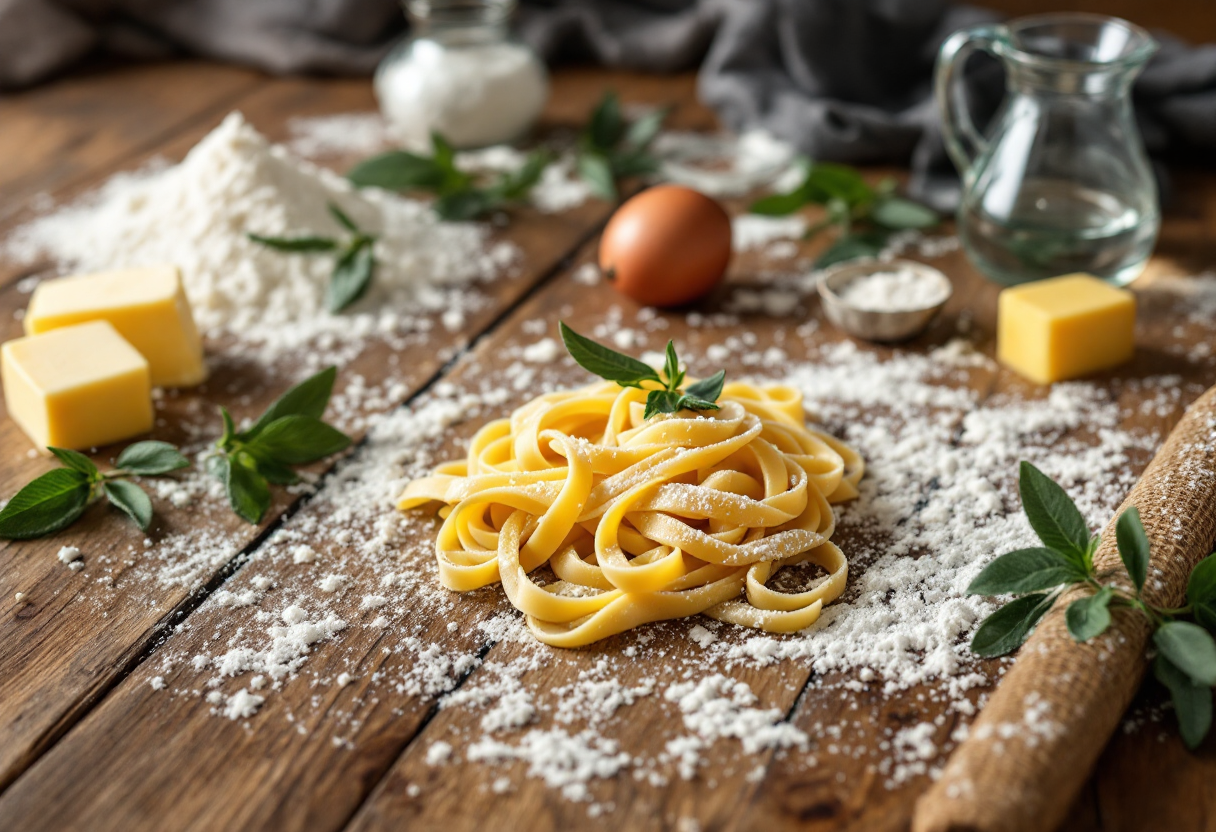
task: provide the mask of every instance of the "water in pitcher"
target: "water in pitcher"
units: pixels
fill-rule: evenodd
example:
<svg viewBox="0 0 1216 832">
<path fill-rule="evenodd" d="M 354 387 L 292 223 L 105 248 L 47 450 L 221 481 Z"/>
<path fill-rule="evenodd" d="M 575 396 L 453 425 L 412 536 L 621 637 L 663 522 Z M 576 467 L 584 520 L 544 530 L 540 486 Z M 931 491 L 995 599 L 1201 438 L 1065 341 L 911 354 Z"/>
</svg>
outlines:
<svg viewBox="0 0 1216 832">
<path fill-rule="evenodd" d="M 1025 179 L 1018 195 L 1000 218 L 992 216 L 984 208 L 983 193 L 972 193 L 962 206 L 958 231 L 969 255 L 981 270 L 1003 283 L 1011 284 L 1076 272 L 1087 272 L 1121 286 L 1131 282 L 1142 270 L 1151 253 L 1156 235 L 1157 218 L 1107 192 L 1079 186 L 1076 182 L 1056 179 Z"/>
</svg>

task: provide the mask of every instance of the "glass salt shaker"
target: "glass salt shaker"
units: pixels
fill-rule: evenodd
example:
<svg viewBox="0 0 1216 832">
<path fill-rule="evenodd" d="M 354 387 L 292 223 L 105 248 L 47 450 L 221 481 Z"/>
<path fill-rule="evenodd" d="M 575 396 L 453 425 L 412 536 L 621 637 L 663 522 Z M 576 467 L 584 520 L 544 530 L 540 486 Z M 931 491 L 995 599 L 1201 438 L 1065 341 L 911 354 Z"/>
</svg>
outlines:
<svg viewBox="0 0 1216 832">
<path fill-rule="evenodd" d="M 1131 85 L 1157 47 L 1142 28 L 1115 18 L 1086 14 L 1060 13 L 1033 16 L 998 25 L 978 27 L 954 33 L 941 47 L 936 83 L 946 145 L 963 179 L 963 194 L 958 216 L 958 232 L 966 253 L 979 270 L 1000 283 L 1009 284 L 1085 271 L 1122 286 L 1139 276 L 1151 253 L 1160 225 L 1156 186 L 1134 117 L 1131 100 Z M 978 47 L 1003 61 L 1006 72 L 1006 97 L 985 136 L 970 120 L 955 84 L 957 71 L 969 53 Z"/>
<path fill-rule="evenodd" d="M 411 35 L 388 55 L 378 68 L 373 83 L 380 107 L 394 136 L 410 147 L 428 149 L 435 131 L 457 148 L 468 149 L 509 142 L 527 133 L 539 116 L 548 96 L 548 75 L 542 60 L 526 45 L 511 37 L 508 26 L 516 0 L 406 0 L 404 6 L 412 27 Z"/>
</svg>

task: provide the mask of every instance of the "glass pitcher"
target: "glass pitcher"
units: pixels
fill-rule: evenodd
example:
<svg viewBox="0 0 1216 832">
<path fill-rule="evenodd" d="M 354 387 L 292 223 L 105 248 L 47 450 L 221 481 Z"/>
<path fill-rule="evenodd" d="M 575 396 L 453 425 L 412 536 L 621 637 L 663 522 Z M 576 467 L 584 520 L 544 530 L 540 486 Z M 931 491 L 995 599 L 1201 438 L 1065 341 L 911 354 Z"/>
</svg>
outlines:
<svg viewBox="0 0 1216 832">
<path fill-rule="evenodd" d="M 1132 83 L 1157 46 L 1145 30 L 1119 19 L 1095 15 L 1063 13 L 1026 17 L 1006 24 L 981 26 L 954 33 L 942 44 L 936 74 L 936 90 L 947 148 L 962 177 L 963 191 L 957 219 L 958 233 L 967 254 L 978 269 L 1000 283 L 1012 284 L 1074 272 L 1088 272 L 1120 286 L 1129 283 L 1141 272 L 1153 248 L 1160 224 L 1156 186 L 1133 115 L 1130 93 Z M 985 135 L 980 133 L 968 115 L 956 78 L 967 56 L 979 48 L 1002 60 L 1006 71 L 1006 96 Z"/>
</svg>

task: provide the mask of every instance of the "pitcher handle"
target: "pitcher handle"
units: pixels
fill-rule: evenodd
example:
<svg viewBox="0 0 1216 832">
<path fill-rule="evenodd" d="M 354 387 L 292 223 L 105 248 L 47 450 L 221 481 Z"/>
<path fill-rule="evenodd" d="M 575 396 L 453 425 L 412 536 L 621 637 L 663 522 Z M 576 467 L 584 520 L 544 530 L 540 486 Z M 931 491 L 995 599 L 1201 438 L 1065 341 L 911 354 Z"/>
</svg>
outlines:
<svg viewBox="0 0 1216 832">
<path fill-rule="evenodd" d="M 1000 26 L 979 26 L 954 32 L 943 43 L 940 49 L 935 72 L 935 92 L 943 127 L 943 136 L 947 150 L 961 176 L 965 177 L 977 157 L 986 151 L 988 143 L 976 127 L 967 109 L 965 100 L 961 92 L 958 76 L 968 57 L 978 48 L 996 55 L 994 47 Z"/>
</svg>

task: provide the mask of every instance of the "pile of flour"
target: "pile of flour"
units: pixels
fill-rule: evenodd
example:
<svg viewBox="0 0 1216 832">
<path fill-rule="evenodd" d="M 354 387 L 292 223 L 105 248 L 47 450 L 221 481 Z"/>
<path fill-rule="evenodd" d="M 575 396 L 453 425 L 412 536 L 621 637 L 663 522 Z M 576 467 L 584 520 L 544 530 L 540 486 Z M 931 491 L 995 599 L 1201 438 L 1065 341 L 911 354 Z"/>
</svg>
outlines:
<svg viewBox="0 0 1216 832">
<path fill-rule="evenodd" d="M 485 225 L 439 222 L 425 204 L 375 189 L 356 191 L 340 176 L 292 157 L 282 148 L 271 144 L 237 113 L 232 113 L 177 165 L 117 176 L 79 204 L 65 207 L 18 230 L 4 248 L 9 258 L 29 262 L 48 255 L 64 271 L 88 271 L 162 263 L 179 265 L 199 327 L 213 338 L 229 336 L 261 346 L 259 358 L 269 361 L 309 345 L 351 344 L 377 334 L 389 334 L 429 327 L 428 314 L 445 311 L 444 322 L 457 327 L 481 299 L 476 293 L 451 289 L 494 278 L 508 269 L 518 255 L 512 244 L 490 242 Z M 378 236 L 375 252 L 378 265 L 370 292 L 345 314 L 331 315 L 325 307 L 325 293 L 334 262 L 333 255 L 302 255 L 274 251 L 248 239 L 248 231 L 270 236 L 321 235 L 344 239 L 347 235 L 326 207 L 332 202 L 338 205 L 363 229 Z"/>
</svg>

